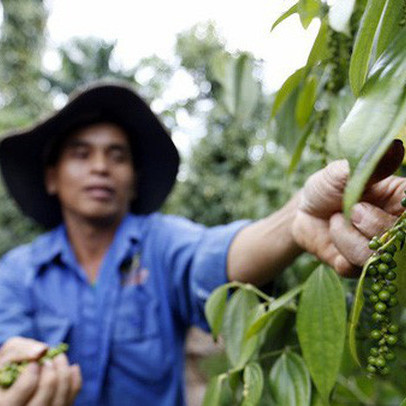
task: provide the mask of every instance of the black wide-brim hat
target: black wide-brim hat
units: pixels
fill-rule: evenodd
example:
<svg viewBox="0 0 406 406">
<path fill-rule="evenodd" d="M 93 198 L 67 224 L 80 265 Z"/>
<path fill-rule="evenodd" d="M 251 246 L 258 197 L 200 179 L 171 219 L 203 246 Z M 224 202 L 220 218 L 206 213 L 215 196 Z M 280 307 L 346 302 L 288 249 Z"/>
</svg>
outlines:
<svg viewBox="0 0 406 406">
<path fill-rule="evenodd" d="M 175 182 L 179 164 L 179 154 L 168 133 L 146 103 L 127 85 L 120 83 L 99 83 L 90 85 L 76 93 L 64 107 L 42 122 L 27 130 L 10 133 L 0 142 L 0 164 L 4 180 L 9 192 L 15 200 L 23 213 L 47 228 L 51 228 L 62 222 L 61 208 L 57 199 L 47 193 L 44 180 L 44 155 L 49 145 L 55 143 L 69 131 L 75 123 L 104 121 L 116 123 L 126 131 L 136 163 L 137 177 L 137 198 L 131 204 L 130 211 L 139 214 L 148 214 L 160 208 Z"/>
</svg>

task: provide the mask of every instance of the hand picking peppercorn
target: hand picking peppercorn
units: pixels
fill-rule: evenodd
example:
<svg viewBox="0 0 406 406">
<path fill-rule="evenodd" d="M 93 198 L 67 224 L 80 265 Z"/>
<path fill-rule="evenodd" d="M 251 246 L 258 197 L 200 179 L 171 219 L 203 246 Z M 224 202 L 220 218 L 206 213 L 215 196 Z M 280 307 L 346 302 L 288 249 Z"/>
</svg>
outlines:
<svg viewBox="0 0 406 406">
<path fill-rule="evenodd" d="M 22 362 L 12 362 L 6 365 L 0 369 L 0 387 L 5 388 L 12 386 L 24 369 L 28 364 L 27 360 Z M 64 343 L 60 343 L 57 347 L 49 349 L 44 356 L 40 358 L 39 363 L 42 364 L 46 361 L 54 358 L 61 353 L 65 353 L 68 349 L 68 345 Z"/>
</svg>

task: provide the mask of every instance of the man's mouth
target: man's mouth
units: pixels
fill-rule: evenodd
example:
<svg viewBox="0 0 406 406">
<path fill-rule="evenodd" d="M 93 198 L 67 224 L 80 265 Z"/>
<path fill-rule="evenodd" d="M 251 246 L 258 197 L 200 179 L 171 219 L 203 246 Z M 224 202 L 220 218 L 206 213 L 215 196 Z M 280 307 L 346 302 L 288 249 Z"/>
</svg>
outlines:
<svg viewBox="0 0 406 406">
<path fill-rule="evenodd" d="M 85 188 L 85 192 L 92 198 L 98 200 L 108 200 L 112 198 L 114 194 L 114 189 L 110 187 L 106 186 L 90 186 Z"/>
</svg>

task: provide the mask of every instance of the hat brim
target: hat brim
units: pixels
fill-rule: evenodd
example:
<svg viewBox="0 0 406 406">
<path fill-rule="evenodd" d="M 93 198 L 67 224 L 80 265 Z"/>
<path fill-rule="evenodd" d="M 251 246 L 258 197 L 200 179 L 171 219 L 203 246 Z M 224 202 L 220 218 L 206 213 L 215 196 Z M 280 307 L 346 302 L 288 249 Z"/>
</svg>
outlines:
<svg viewBox="0 0 406 406">
<path fill-rule="evenodd" d="M 166 130 L 144 101 L 130 87 L 114 84 L 104 84 L 91 87 L 80 93 L 63 108 L 47 119 L 29 130 L 11 133 L 0 142 L 0 166 L 7 187 L 23 213 L 48 229 L 63 221 L 59 201 L 46 192 L 44 181 L 44 150 L 49 143 L 61 136 L 70 123 L 79 116 L 85 114 L 97 114 L 108 119 L 114 116 L 114 121 L 125 129 L 129 136 L 130 144 L 137 152 L 137 166 L 141 174 L 137 179 L 137 199 L 131 204 L 130 211 L 139 214 L 148 214 L 160 208 L 175 182 L 179 164 L 179 156 L 176 148 Z"/>
</svg>

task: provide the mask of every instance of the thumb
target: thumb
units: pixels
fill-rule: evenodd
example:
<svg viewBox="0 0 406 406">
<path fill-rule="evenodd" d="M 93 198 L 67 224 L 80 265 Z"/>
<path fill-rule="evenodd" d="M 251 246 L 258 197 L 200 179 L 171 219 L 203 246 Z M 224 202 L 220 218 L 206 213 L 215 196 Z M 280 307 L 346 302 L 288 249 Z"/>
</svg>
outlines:
<svg viewBox="0 0 406 406">
<path fill-rule="evenodd" d="M 0 366 L 10 362 L 16 361 L 15 362 L 27 360 L 35 360 L 39 358 L 46 352 L 47 348 L 46 344 L 35 340 L 22 337 L 12 337 L 4 343 L 0 350 Z"/>
<path fill-rule="evenodd" d="M 304 186 L 300 205 L 300 209 L 312 215 L 323 218 L 328 218 L 334 213 L 342 210 L 342 199 L 344 191 L 350 171 L 348 161 L 343 160 L 333 161 L 323 169 L 316 172 L 308 179 Z M 394 140 L 383 157 L 380 160 L 365 189 L 385 178 L 392 174 L 401 164 L 403 159 L 404 153 L 403 143 L 399 140 Z"/>
</svg>

